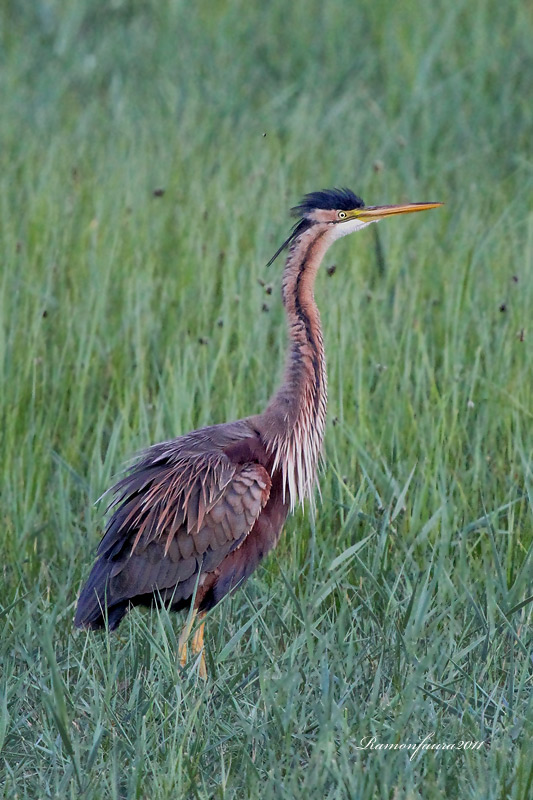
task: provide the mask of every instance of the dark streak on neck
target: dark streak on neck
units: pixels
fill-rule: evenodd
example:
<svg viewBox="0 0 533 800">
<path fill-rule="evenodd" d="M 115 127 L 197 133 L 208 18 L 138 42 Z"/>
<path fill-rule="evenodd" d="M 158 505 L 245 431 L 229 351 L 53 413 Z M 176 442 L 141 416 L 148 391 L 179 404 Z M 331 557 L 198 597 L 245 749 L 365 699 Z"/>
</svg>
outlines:
<svg viewBox="0 0 533 800">
<path fill-rule="evenodd" d="M 322 379 L 318 354 L 318 345 L 313 334 L 310 320 L 302 304 L 300 295 L 302 279 L 305 273 L 310 255 L 326 232 L 324 231 L 317 236 L 308 246 L 301 260 L 297 276 L 293 295 L 295 311 L 298 318 L 304 327 L 307 340 L 311 347 L 312 355 L 311 359 L 314 375 L 314 402 L 315 412 L 318 413 L 320 399 L 321 377 Z"/>
</svg>

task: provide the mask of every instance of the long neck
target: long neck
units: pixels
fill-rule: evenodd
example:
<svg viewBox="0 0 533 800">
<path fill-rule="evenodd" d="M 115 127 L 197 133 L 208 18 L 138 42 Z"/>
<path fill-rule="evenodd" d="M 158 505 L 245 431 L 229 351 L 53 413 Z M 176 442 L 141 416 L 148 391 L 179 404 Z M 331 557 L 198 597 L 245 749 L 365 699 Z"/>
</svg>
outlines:
<svg viewBox="0 0 533 800">
<path fill-rule="evenodd" d="M 271 421 L 270 449 L 275 455 L 275 467 L 282 468 L 285 488 L 288 493 L 291 507 L 306 497 L 313 498 L 317 467 L 324 435 L 327 398 L 327 375 L 320 318 L 313 291 L 316 274 L 329 244 L 327 230 L 313 226 L 302 234 L 292 245 L 283 274 L 282 295 L 288 323 L 289 347 L 283 382 L 269 404 L 265 414 Z"/>
</svg>

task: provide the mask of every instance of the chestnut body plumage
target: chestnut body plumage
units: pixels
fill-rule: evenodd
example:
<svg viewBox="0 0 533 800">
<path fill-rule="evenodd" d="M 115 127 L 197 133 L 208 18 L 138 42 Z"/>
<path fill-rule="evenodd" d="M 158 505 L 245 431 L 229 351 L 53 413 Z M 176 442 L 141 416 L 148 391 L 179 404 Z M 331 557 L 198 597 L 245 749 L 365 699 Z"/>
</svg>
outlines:
<svg viewBox="0 0 533 800">
<path fill-rule="evenodd" d="M 232 589 L 249 576 L 267 552 L 276 545 L 288 512 L 288 502 L 283 497 L 281 476 L 272 472 L 273 456 L 267 452 L 252 419 L 208 427 L 149 449 L 132 470 L 115 488 L 115 509 L 99 547 L 95 565 L 79 599 L 75 624 L 95 629 L 103 627 L 107 616 L 110 629 L 116 628 L 130 606 L 165 602 L 174 611 L 188 606 L 194 593 L 197 610 L 207 611 Z"/>
</svg>

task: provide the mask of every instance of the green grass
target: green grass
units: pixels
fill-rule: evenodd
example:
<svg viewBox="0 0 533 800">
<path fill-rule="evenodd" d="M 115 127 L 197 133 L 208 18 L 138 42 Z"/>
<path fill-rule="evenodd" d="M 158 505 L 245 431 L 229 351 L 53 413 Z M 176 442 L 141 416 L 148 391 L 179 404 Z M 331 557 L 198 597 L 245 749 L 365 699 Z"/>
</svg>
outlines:
<svg viewBox="0 0 533 800">
<path fill-rule="evenodd" d="M 533 797 L 532 602 L 533 589 L 533 250 L 531 114 L 533 16 L 529 3 L 476 0 L 470 3 L 364 2 L 223 2 L 10 0 L 0 11 L 1 435 L 0 785 L 6 798 L 395 798 L 517 799 Z M 111 638 L 72 630 L 76 594 L 88 572 L 102 527 L 103 508 L 93 505 L 129 457 L 148 443 L 263 409 L 280 376 L 285 336 L 278 286 L 282 264 L 263 267 L 289 227 L 287 211 L 303 192 L 346 184 L 371 203 L 443 199 L 443 210 L 385 222 L 336 245 L 317 284 L 328 356 L 330 393 L 322 492 L 315 519 L 300 511 L 288 523 L 280 546 L 245 587 L 211 613 L 207 631 L 208 683 L 198 681 L 194 663 L 182 672 L 175 657 L 180 620 L 163 613 L 134 611 Z M 434 742 L 484 741 L 481 750 L 417 753 L 357 749 L 363 736 L 381 743 L 417 743 L 432 733 Z"/>
</svg>

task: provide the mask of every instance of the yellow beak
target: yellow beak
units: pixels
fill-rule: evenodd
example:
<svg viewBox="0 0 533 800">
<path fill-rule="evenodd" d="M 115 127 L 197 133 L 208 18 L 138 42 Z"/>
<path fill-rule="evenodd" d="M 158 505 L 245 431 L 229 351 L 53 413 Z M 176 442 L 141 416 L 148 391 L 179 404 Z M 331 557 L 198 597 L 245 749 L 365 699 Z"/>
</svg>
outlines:
<svg viewBox="0 0 533 800">
<path fill-rule="evenodd" d="M 425 203 L 413 203 L 397 205 L 390 205 L 367 207 L 360 209 L 354 209 L 349 216 L 366 221 L 372 221 L 381 219 L 390 216 L 427 210 L 439 207 L 444 203 L 436 202 L 427 202 Z"/>
</svg>

